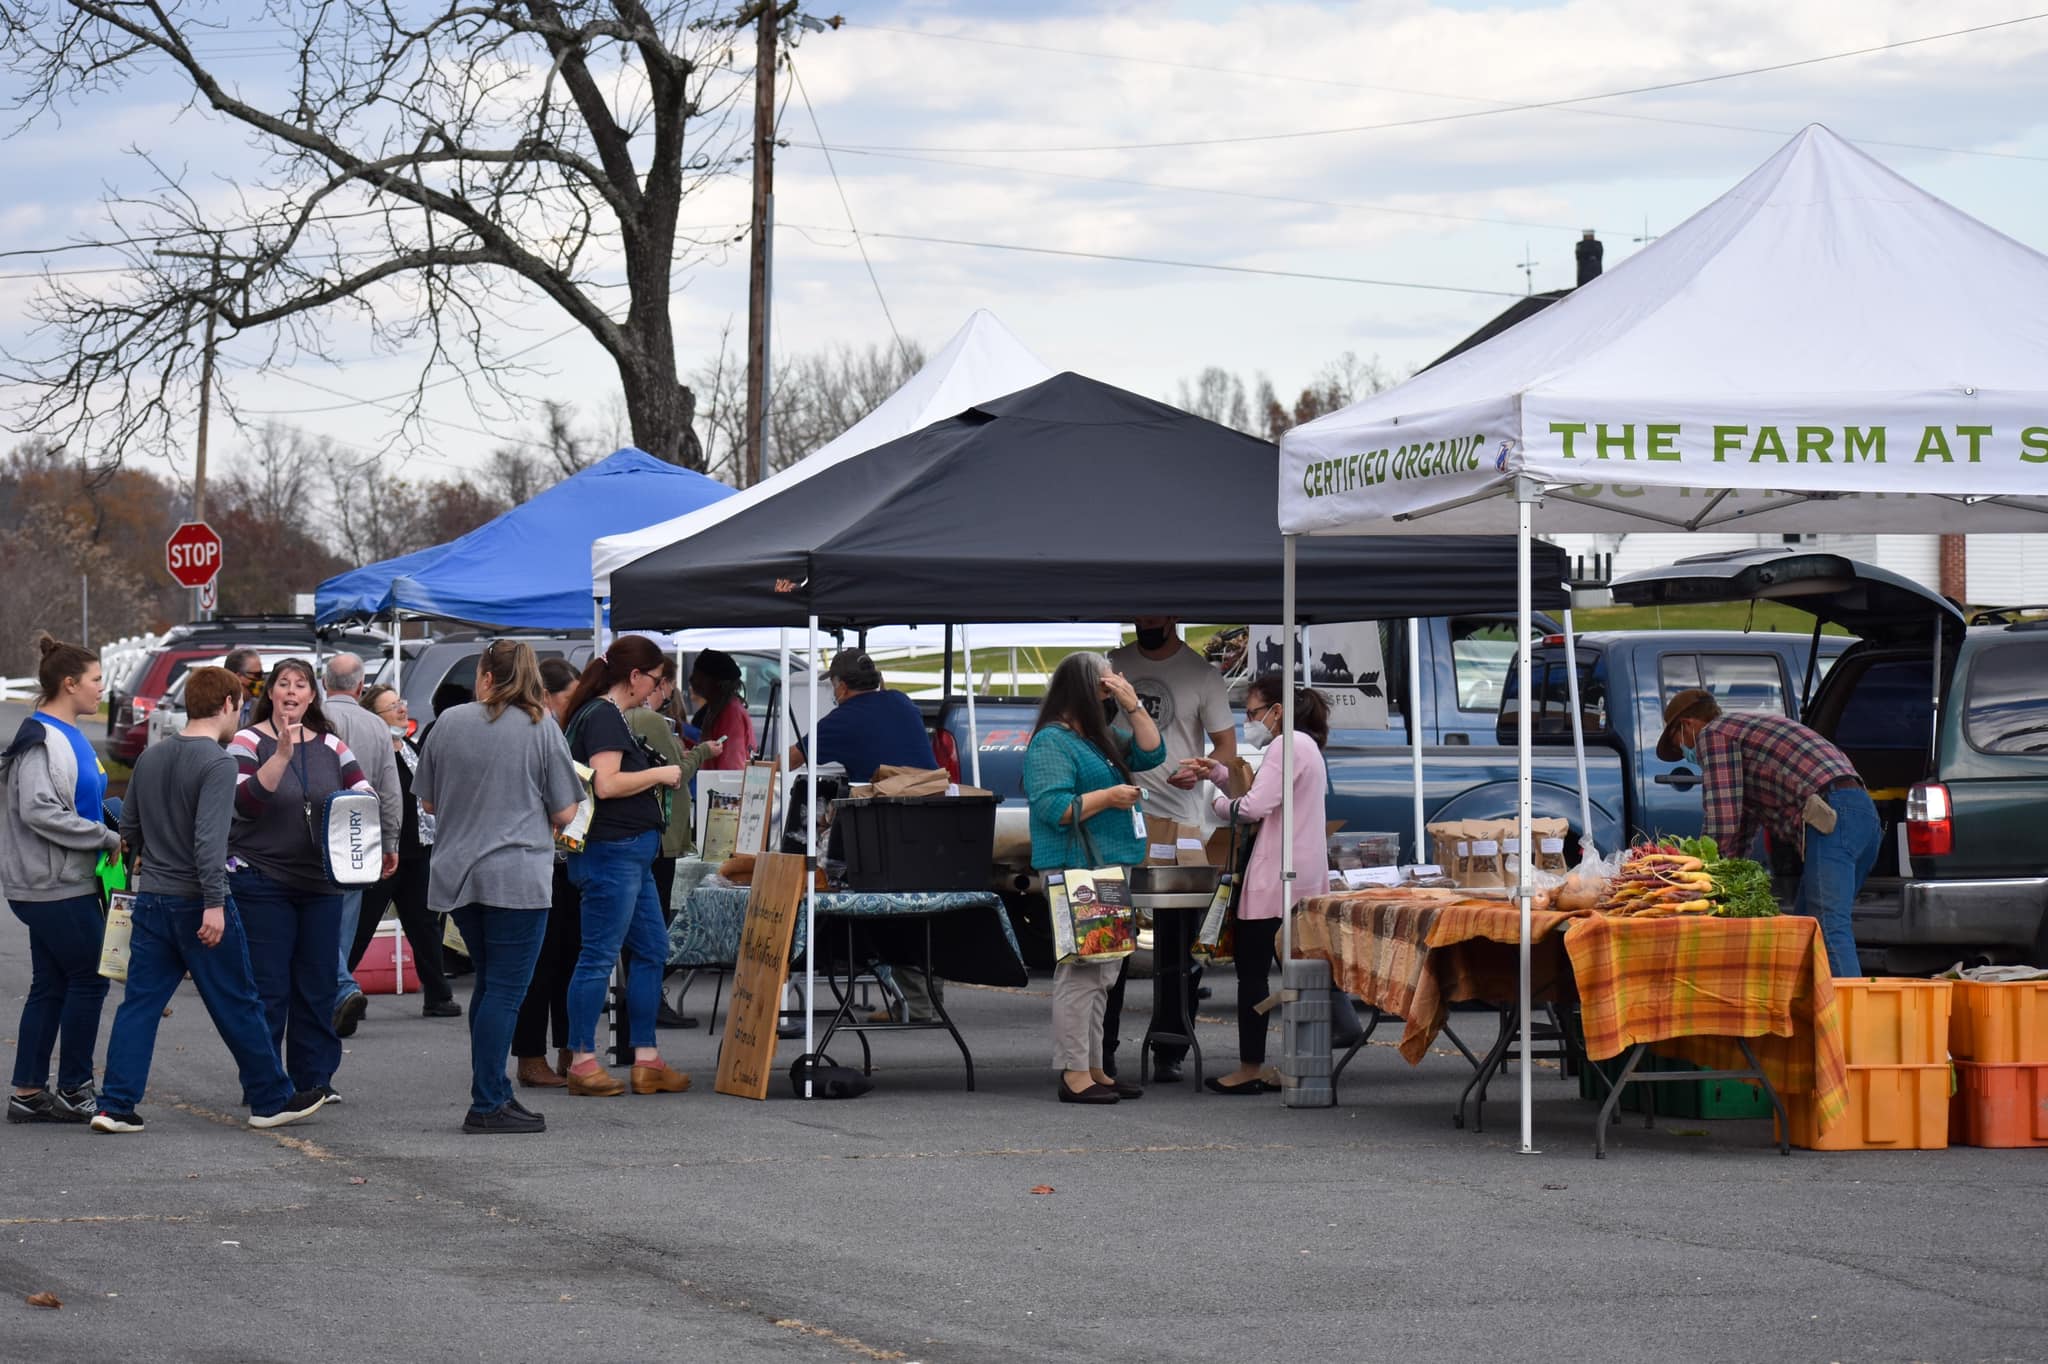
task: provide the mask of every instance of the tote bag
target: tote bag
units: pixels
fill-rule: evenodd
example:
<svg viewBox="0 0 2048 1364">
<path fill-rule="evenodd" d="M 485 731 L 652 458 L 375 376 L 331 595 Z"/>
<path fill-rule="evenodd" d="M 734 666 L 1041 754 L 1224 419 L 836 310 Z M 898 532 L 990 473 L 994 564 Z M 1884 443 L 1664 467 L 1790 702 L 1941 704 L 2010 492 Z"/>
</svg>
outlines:
<svg viewBox="0 0 2048 1364">
<path fill-rule="evenodd" d="M 329 794 L 316 806 L 309 802 L 309 827 L 329 880 L 346 888 L 371 885 L 381 879 L 383 854 L 379 799 L 373 792 L 341 791 Z"/>
<path fill-rule="evenodd" d="M 1056 962 L 1112 962 L 1130 956 L 1135 947 L 1134 915 L 1125 867 L 1091 865 L 1048 873 L 1047 888 Z M 1082 817 L 1082 802 L 1077 798 L 1071 810 L 1071 822 L 1079 835 L 1086 860 L 1093 865 L 1097 859 Z"/>
</svg>

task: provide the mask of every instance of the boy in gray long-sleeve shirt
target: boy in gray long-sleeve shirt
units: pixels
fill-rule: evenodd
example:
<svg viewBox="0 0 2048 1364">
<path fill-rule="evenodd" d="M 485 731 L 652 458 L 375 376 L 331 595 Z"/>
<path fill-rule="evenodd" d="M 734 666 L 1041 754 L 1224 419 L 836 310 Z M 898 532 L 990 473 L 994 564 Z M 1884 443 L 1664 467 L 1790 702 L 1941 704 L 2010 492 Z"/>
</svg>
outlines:
<svg viewBox="0 0 2048 1364">
<path fill-rule="evenodd" d="M 295 1093 L 271 1042 L 240 921 L 227 895 L 227 842 L 235 795 L 236 763 L 222 748 L 240 721 L 241 681 L 221 667 L 193 669 L 185 686 L 189 723 L 178 737 L 147 750 L 137 762 L 122 813 L 122 836 L 141 859 L 133 908 L 127 986 L 108 1044 L 101 1104 L 91 1128 L 102 1133 L 142 1132 L 144 1123 L 134 1110 L 145 1090 L 163 1009 L 188 971 L 217 1029 L 238 1063 L 251 1127 L 271 1128 L 307 1117 L 326 1101 L 320 1092 Z"/>
</svg>

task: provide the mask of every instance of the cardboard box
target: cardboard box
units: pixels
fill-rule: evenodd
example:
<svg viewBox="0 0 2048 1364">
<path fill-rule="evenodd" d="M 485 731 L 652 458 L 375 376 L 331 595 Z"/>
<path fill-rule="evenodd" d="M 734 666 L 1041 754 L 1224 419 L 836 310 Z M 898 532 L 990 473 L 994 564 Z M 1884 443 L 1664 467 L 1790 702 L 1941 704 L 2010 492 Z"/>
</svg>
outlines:
<svg viewBox="0 0 2048 1364">
<path fill-rule="evenodd" d="M 1214 864 L 1198 826 L 1183 824 L 1147 813 L 1145 820 L 1147 831 L 1147 865 L 1209 866 Z"/>
</svg>

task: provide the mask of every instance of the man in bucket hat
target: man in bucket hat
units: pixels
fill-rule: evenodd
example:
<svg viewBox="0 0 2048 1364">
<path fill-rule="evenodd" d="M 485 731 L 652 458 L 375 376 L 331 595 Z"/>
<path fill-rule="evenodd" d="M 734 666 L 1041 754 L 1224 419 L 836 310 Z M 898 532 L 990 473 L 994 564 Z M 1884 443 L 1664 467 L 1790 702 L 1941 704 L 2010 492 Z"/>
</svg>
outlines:
<svg viewBox="0 0 2048 1364">
<path fill-rule="evenodd" d="M 1724 714 L 1711 692 L 1689 688 L 1674 695 L 1664 707 L 1665 725 L 1655 752 L 1664 762 L 1686 762 L 1699 768 L 1703 784 L 1703 831 L 1729 857 L 1745 855 L 1760 827 L 1769 830 L 1782 844 L 1803 851 L 1805 866 L 1793 912 L 1818 918 L 1834 977 L 1860 975 L 1851 922 L 1852 906 L 1876 859 L 1882 831 L 1872 800 L 1849 758 L 1817 732 L 1784 717 L 1762 713 Z"/>
</svg>

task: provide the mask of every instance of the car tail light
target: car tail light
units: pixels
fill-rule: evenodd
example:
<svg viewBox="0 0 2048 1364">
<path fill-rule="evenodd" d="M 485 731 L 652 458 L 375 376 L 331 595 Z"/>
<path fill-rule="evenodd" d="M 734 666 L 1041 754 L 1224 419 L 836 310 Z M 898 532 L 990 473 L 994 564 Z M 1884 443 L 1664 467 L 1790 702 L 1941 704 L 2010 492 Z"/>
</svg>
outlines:
<svg viewBox="0 0 2048 1364">
<path fill-rule="evenodd" d="M 1910 788 L 1906 806 L 1908 852 L 1913 856 L 1944 856 L 1951 853 L 1953 845 L 1952 805 L 1945 785 L 1938 783 L 1922 783 Z"/>
<path fill-rule="evenodd" d="M 1548 647 L 1556 647 L 1565 644 L 1565 636 L 1560 633 L 1542 636 L 1541 643 Z"/>
<path fill-rule="evenodd" d="M 942 729 L 935 734 L 933 742 L 934 755 L 940 766 L 946 770 L 954 784 L 961 781 L 961 767 L 957 741 L 951 731 Z"/>
<path fill-rule="evenodd" d="M 132 714 L 136 723 L 145 720 L 156 707 L 158 703 L 156 699 L 137 696 L 129 703 L 132 710 Z"/>
</svg>

